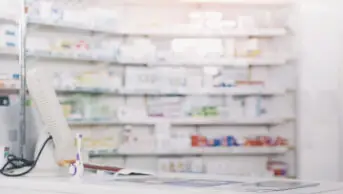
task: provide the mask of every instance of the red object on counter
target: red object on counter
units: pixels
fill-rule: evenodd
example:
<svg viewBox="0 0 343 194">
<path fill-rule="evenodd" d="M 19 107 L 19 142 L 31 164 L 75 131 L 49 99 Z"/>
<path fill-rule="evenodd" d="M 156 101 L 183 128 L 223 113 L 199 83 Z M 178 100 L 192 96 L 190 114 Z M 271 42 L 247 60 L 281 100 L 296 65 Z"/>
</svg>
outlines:
<svg viewBox="0 0 343 194">
<path fill-rule="evenodd" d="M 98 170 L 112 172 L 117 172 L 123 169 L 123 168 L 108 166 L 104 166 L 92 164 L 84 164 L 84 167 L 85 169 Z"/>
</svg>

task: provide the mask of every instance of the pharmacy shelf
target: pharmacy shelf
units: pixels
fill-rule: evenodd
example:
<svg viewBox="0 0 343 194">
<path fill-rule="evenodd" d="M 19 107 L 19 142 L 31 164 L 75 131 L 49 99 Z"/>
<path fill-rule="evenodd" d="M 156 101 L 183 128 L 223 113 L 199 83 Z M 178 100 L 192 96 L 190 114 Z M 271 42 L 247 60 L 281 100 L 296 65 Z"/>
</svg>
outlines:
<svg viewBox="0 0 343 194">
<path fill-rule="evenodd" d="M 68 22 L 55 20 L 37 18 L 33 18 L 31 17 L 29 18 L 28 19 L 28 23 L 31 24 L 43 26 L 55 27 L 60 28 L 79 30 L 86 31 L 103 33 L 116 34 L 114 30 L 112 29 L 106 29 L 89 25 L 84 25 L 86 24 Z"/>
<path fill-rule="evenodd" d="M 244 125 L 258 125 L 265 126 L 282 124 L 283 123 L 289 121 L 293 119 L 287 118 L 255 118 L 231 119 L 223 120 L 225 119 L 203 118 L 190 118 L 188 119 L 175 119 L 171 121 L 172 126 L 173 125 L 182 125 L 180 126 L 189 125 L 208 125 L 212 126 L 219 125 L 231 125 L 235 126 Z"/>
<path fill-rule="evenodd" d="M 105 58 L 103 58 L 95 56 L 91 56 L 83 54 L 77 53 L 58 52 L 44 51 L 28 51 L 27 54 L 28 57 L 41 58 L 47 59 L 66 60 L 71 60 L 87 62 L 96 62 L 111 63 L 115 63 L 116 61 L 115 59 Z"/>
<path fill-rule="evenodd" d="M 238 155 L 247 156 L 255 155 L 259 156 L 282 155 L 288 152 L 290 148 L 286 146 L 278 147 L 221 147 L 213 148 L 209 147 L 205 148 L 192 148 L 184 150 L 164 151 L 155 151 L 151 150 L 147 151 L 137 151 L 137 149 L 133 150 L 124 150 L 120 149 L 118 150 L 108 149 L 104 149 L 90 150 L 89 153 L 90 157 L 111 157 L 140 156 L 150 156 L 154 157 L 163 156 L 234 156 Z"/>
<path fill-rule="evenodd" d="M 121 94 L 117 91 L 119 90 L 114 90 L 102 88 L 88 88 L 78 87 L 73 89 L 69 88 L 55 88 L 56 93 L 61 94 L 71 94 L 82 93 L 87 94 L 104 95 L 119 95 Z"/>
<path fill-rule="evenodd" d="M 107 120 L 69 120 L 69 125 L 74 127 L 87 126 L 94 126 L 105 125 L 109 126 L 116 125 L 149 125 L 154 126 L 160 123 L 169 123 L 176 126 L 199 126 L 197 125 L 206 126 L 273 126 L 285 123 L 294 120 L 294 117 L 266 118 L 253 118 L 231 119 L 207 118 L 194 118 L 172 119 L 152 118 L 148 118 L 140 120 L 126 120 L 128 121 L 120 120 L 115 121 Z"/>
<path fill-rule="evenodd" d="M 235 29 L 230 31 L 224 32 L 200 32 L 202 33 L 196 32 L 189 32 L 171 31 L 171 29 L 166 30 L 162 31 L 161 30 L 147 31 L 119 30 L 110 29 L 98 27 L 96 27 L 89 25 L 85 25 L 78 23 L 71 23 L 63 21 L 53 20 L 49 20 L 37 18 L 29 18 L 28 23 L 37 25 L 55 27 L 86 31 L 104 33 L 106 33 L 118 36 L 147 36 L 173 38 L 179 37 L 184 38 L 215 38 L 238 37 L 272 37 L 283 36 L 287 35 L 287 31 L 283 28 L 271 28 L 251 29 L 247 30 Z M 173 28 L 176 29 L 181 29 L 179 28 Z"/>
<path fill-rule="evenodd" d="M 233 87 L 231 88 L 210 88 L 206 89 L 206 88 L 195 90 L 191 88 L 189 89 L 178 89 L 166 91 L 152 90 L 127 89 L 119 89 L 119 93 L 121 94 L 130 95 L 204 95 L 223 96 L 227 95 L 228 96 L 250 96 L 259 95 L 263 96 L 282 95 L 286 94 L 287 91 L 283 89 L 270 89 L 264 88 L 242 87 Z"/>
<path fill-rule="evenodd" d="M 37 51 L 33 52 L 28 52 L 28 56 L 33 57 L 50 59 L 63 60 L 87 61 L 90 62 L 99 62 L 110 63 L 129 66 L 138 66 L 161 67 L 204 67 L 208 66 L 229 67 L 234 66 L 240 67 L 255 66 L 279 66 L 287 64 L 288 59 L 281 57 L 249 58 L 225 59 L 216 59 L 196 61 L 191 61 L 186 60 L 180 61 L 144 61 L 124 60 L 98 57 L 96 56 L 90 56 L 74 53 L 57 52 L 45 51 Z"/>
<path fill-rule="evenodd" d="M 177 60 L 177 57 L 172 60 L 148 61 L 138 61 L 123 59 L 118 59 L 118 64 L 137 65 L 142 65 L 162 67 L 168 66 L 187 67 L 198 67 L 215 66 L 219 67 L 234 66 L 240 67 L 251 66 L 278 66 L 287 64 L 288 59 L 284 57 L 272 57 L 250 58 L 235 58 L 229 59 L 231 58 L 215 59 L 205 59 L 194 61 L 196 60 Z"/>
<path fill-rule="evenodd" d="M 278 89 L 256 88 L 243 87 L 241 88 L 223 88 L 201 89 L 197 90 L 187 89 L 183 89 L 167 90 L 163 91 L 156 89 L 132 89 L 126 88 L 116 89 L 110 90 L 112 89 L 92 88 L 86 88 L 64 89 L 56 89 L 56 92 L 60 94 L 65 94 L 84 93 L 88 94 L 109 95 L 119 95 L 142 96 L 186 96 L 190 95 L 199 96 L 203 95 L 222 96 L 266 96 L 283 95 L 287 93 L 287 91 L 283 89 Z"/>
<path fill-rule="evenodd" d="M 191 91 L 187 89 L 177 90 L 162 91 L 156 90 L 152 90 L 145 89 L 147 90 L 127 89 L 125 88 L 112 90 L 108 89 L 100 88 L 85 88 L 79 87 L 81 88 L 68 89 L 56 88 L 56 93 L 61 94 L 75 94 L 79 93 L 99 95 L 113 95 L 117 96 L 119 95 L 138 96 L 191 96 L 189 95 L 196 96 L 208 95 L 215 96 L 272 96 L 283 95 L 287 94 L 288 90 L 277 89 L 255 88 L 231 88 L 209 89 L 203 89 L 195 91 Z M 7 91 L 12 94 L 15 94 L 19 92 L 19 88 L 0 88 L 0 90 Z"/>
<path fill-rule="evenodd" d="M 116 64 L 132 66 L 138 66 L 161 67 L 202 67 L 211 66 L 226 67 L 235 66 L 239 67 L 252 66 L 279 66 L 284 65 L 288 63 L 289 59 L 285 57 L 275 57 L 253 58 L 235 58 L 203 60 L 197 61 L 192 60 L 188 60 L 156 61 L 140 61 L 128 60 L 109 58 L 100 57 L 95 55 L 89 55 L 80 53 L 64 52 L 42 51 L 27 51 L 27 56 L 33 58 L 38 58 L 60 60 L 69 60 L 85 62 L 98 62 Z M 0 48 L 0 55 L 5 55 L 18 56 L 16 49 Z"/>
<path fill-rule="evenodd" d="M 240 37 L 274 37 L 285 36 L 287 35 L 287 31 L 283 28 L 264 28 L 259 29 L 252 29 L 246 30 L 234 29 L 229 31 L 223 32 L 218 32 L 217 30 L 212 32 L 191 32 L 169 31 L 173 29 L 171 29 L 163 31 L 159 30 L 151 31 L 124 31 L 124 30 L 117 33 L 117 34 L 131 36 L 144 36 L 172 38 L 217 38 Z M 174 30 L 177 29 L 181 29 L 176 27 Z"/>
</svg>

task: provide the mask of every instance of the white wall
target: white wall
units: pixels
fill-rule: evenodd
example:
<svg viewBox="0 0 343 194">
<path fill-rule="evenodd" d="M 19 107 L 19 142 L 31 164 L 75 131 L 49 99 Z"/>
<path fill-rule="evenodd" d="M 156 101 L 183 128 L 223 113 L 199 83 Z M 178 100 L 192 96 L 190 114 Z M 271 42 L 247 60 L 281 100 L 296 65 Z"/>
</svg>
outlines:
<svg viewBox="0 0 343 194">
<path fill-rule="evenodd" d="M 339 145 L 340 138 L 339 137 L 341 129 L 339 125 L 339 110 L 338 106 L 340 102 L 338 95 L 340 89 L 338 85 L 339 75 L 339 69 L 343 62 L 342 52 L 343 44 L 342 22 L 338 20 L 342 19 L 342 5 L 341 1 L 304 0 L 298 3 L 298 16 L 296 19 L 298 28 L 297 35 L 298 35 L 299 61 L 298 122 L 298 165 L 299 177 L 303 179 L 328 180 L 339 180 L 341 176 L 340 173 L 340 154 L 343 150 Z"/>
</svg>

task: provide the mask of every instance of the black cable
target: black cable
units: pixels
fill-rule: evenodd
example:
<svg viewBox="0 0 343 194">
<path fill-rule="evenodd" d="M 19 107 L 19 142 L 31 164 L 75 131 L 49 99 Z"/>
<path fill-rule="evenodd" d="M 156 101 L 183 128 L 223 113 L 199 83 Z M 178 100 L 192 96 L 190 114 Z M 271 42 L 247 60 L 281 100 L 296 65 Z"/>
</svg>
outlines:
<svg viewBox="0 0 343 194">
<path fill-rule="evenodd" d="M 34 161 L 30 161 L 26 159 L 17 157 L 13 155 L 9 155 L 6 163 L 0 170 L 0 174 L 1 174 L 8 177 L 18 177 L 23 176 L 31 172 L 35 167 L 39 159 L 41 154 L 45 147 L 48 142 L 53 139 L 52 136 L 49 136 L 45 141 L 40 150 L 38 154 L 36 159 Z M 7 171 L 11 171 L 17 169 L 25 167 L 29 167 L 27 166 L 31 166 L 27 171 L 17 174 L 7 173 Z M 10 167 L 8 166 L 11 165 Z"/>
</svg>

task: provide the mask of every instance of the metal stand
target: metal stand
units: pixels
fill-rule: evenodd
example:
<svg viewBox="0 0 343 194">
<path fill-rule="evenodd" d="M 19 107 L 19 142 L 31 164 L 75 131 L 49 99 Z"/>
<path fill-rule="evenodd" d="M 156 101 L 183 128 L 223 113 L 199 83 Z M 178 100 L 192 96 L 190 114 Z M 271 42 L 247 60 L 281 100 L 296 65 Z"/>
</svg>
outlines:
<svg viewBox="0 0 343 194">
<path fill-rule="evenodd" d="M 26 47 L 26 36 L 27 22 L 26 15 L 27 13 L 26 0 L 21 0 L 20 11 L 21 15 L 18 22 L 19 24 L 19 37 L 20 35 L 19 44 L 19 54 L 20 76 L 21 81 L 20 94 L 20 106 L 21 104 L 20 111 L 20 132 L 19 130 L 20 136 L 19 135 L 20 140 L 20 146 L 19 144 L 20 153 L 21 157 L 24 157 L 25 150 L 26 136 L 26 94 L 27 90 L 26 83 L 26 51 L 25 53 Z"/>
</svg>

